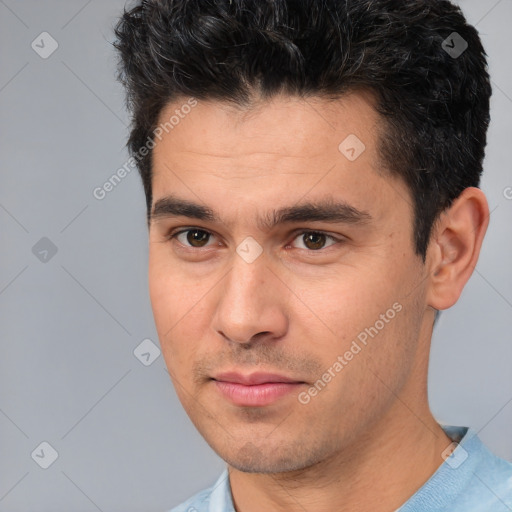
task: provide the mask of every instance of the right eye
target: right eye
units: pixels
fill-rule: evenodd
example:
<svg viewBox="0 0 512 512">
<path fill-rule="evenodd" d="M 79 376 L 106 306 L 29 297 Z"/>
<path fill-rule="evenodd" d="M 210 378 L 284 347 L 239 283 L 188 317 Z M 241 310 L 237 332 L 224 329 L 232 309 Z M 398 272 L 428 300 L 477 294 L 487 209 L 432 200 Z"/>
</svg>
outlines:
<svg viewBox="0 0 512 512">
<path fill-rule="evenodd" d="M 185 247 L 190 248 L 201 248 L 206 246 L 202 245 L 206 240 L 206 243 L 213 234 L 203 229 L 195 228 L 189 228 L 173 232 L 166 237 L 170 240 L 175 239 L 181 244 Z M 180 235 L 184 235 L 188 234 L 180 239 Z"/>
</svg>

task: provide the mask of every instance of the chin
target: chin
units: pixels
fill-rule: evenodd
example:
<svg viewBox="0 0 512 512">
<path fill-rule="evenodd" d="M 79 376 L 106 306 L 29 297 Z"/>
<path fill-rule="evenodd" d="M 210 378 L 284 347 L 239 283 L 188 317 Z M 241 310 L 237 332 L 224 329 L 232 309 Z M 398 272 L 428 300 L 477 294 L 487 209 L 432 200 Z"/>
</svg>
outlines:
<svg viewBox="0 0 512 512">
<path fill-rule="evenodd" d="M 265 446 L 257 446 L 249 441 L 237 448 L 232 445 L 224 450 L 218 450 L 214 447 L 212 447 L 220 457 L 232 467 L 242 472 L 251 473 L 267 473 L 271 474 L 296 471 L 300 471 L 317 463 L 320 460 L 314 454 L 306 452 L 302 442 L 299 446 L 291 445 L 277 447 L 269 443 Z"/>
</svg>

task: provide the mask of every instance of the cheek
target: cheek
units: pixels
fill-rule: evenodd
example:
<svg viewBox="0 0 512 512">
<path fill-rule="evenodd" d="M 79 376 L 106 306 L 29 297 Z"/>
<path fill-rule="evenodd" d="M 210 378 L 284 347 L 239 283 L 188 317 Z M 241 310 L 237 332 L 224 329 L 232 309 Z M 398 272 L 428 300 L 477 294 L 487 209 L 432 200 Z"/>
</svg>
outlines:
<svg viewBox="0 0 512 512">
<path fill-rule="evenodd" d="M 324 382 L 329 381 L 325 387 L 317 381 L 310 390 L 316 386 L 320 390 L 307 406 L 317 415 L 325 418 L 325 411 L 328 411 L 330 423 L 341 439 L 349 433 L 372 424 L 396 401 L 396 397 L 400 396 L 408 380 L 414 358 L 416 343 L 412 336 L 408 338 L 412 331 L 407 319 L 407 308 L 403 307 L 387 324 L 376 323 L 375 314 L 370 314 L 357 325 L 351 325 L 350 329 L 353 334 L 339 340 L 335 347 L 321 353 L 318 348 L 317 354 L 322 356 L 325 366 L 325 373 L 317 377 Z M 329 368 L 334 376 L 329 375 Z M 375 309 L 380 314 L 380 308 Z"/>
<path fill-rule="evenodd" d="M 321 358 L 327 370 L 338 361 L 343 368 L 339 364 L 332 370 L 336 375 L 334 388 L 340 386 L 354 398 L 370 401 L 385 391 L 385 383 L 395 388 L 400 386 L 414 357 L 417 344 L 420 312 L 418 298 L 409 293 L 405 294 L 402 284 L 408 281 L 395 270 L 388 271 L 374 267 L 373 271 L 363 273 L 358 269 L 345 269 L 330 281 L 324 281 L 312 291 L 302 294 L 301 298 L 316 314 L 313 320 L 317 334 L 309 346 L 316 356 Z"/>
<path fill-rule="evenodd" d="M 395 291 L 395 283 L 380 278 L 386 271 L 379 273 L 363 272 L 357 268 L 339 268 L 330 278 L 319 281 L 310 288 L 304 286 L 300 295 L 301 300 L 315 316 L 317 325 L 324 331 L 326 337 L 331 338 L 334 346 L 338 343 L 337 349 L 343 348 L 345 341 L 349 343 L 361 333 L 364 339 L 365 329 L 372 328 L 377 321 L 377 330 L 388 330 L 388 326 L 394 319 L 397 313 L 393 306 L 398 300 L 400 294 Z M 380 315 L 385 315 L 385 325 L 382 321 Z"/>
<path fill-rule="evenodd" d="M 188 304 L 194 300 L 194 294 L 193 285 L 185 280 L 183 272 L 177 266 L 170 263 L 170 259 L 166 254 L 165 248 L 159 246 L 150 250 L 149 259 L 149 291 L 151 303 L 156 324 L 160 334 L 164 334 L 170 330 L 173 326 L 184 314 Z M 166 336 L 160 340 L 163 342 Z"/>
<path fill-rule="evenodd" d="M 354 380 L 353 385 L 354 393 L 359 395 L 361 402 L 366 404 L 379 402 L 383 404 L 394 401 L 396 396 L 400 396 L 403 388 L 409 379 L 417 357 L 420 338 L 421 318 L 420 296 L 410 296 L 405 297 L 397 293 L 393 294 L 366 319 L 366 323 L 353 338 L 361 350 L 351 361 L 351 369 Z"/>
<path fill-rule="evenodd" d="M 163 334 L 170 329 L 172 325 L 169 313 L 174 310 L 174 305 L 176 298 L 175 292 L 176 285 L 171 285 L 171 280 L 160 264 L 158 264 L 157 258 L 150 253 L 148 281 L 149 281 L 149 293 L 154 319 L 161 342 L 163 342 Z"/>
<path fill-rule="evenodd" d="M 153 314 L 163 356 L 171 376 L 184 384 L 191 379 L 190 370 L 201 347 L 201 342 L 204 338 L 208 320 L 212 316 L 209 310 L 207 291 L 215 284 L 205 280 L 196 279 L 187 275 L 179 265 L 169 263 L 168 258 L 156 251 L 149 256 L 149 292 Z"/>
<path fill-rule="evenodd" d="M 179 349 L 179 335 L 182 324 L 186 323 L 185 302 L 190 300 L 190 295 L 182 283 L 178 272 L 174 272 L 164 264 L 160 255 L 150 252 L 148 281 L 149 279 L 149 294 L 155 323 L 163 355 L 169 370 L 173 372 L 183 366 Z"/>
</svg>

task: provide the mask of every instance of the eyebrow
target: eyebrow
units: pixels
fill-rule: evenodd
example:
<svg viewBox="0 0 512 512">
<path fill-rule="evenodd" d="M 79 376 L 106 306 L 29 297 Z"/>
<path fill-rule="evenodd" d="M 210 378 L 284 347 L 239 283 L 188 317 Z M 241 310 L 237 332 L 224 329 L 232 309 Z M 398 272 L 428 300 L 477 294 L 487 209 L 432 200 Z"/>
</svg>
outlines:
<svg viewBox="0 0 512 512">
<path fill-rule="evenodd" d="M 366 211 L 360 210 L 343 201 L 336 201 L 330 198 L 308 202 L 269 211 L 265 216 L 257 219 L 258 228 L 263 231 L 270 230 L 279 224 L 322 221 L 329 223 L 366 224 L 372 220 L 372 216 Z M 150 221 L 155 221 L 164 218 L 180 216 L 215 223 L 223 223 L 220 217 L 211 208 L 183 199 L 171 194 L 161 198 L 156 201 L 150 215 Z"/>
</svg>

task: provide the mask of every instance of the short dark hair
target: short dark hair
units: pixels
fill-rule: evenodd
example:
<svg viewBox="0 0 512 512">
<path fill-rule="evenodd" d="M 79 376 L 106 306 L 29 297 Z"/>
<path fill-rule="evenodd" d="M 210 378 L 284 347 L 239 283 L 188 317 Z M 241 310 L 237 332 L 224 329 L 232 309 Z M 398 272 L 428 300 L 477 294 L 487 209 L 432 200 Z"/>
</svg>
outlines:
<svg viewBox="0 0 512 512">
<path fill-rule="evenodd" d="M 415 251 L 424 261 L 433 225 L 438 217 L 466 187 L 479 185 L 489 120 L 489 102 L 491 91 L 485 52 L 476 29 L 467 23 L 459 7 L 446 0 L 143 0 L 123 13 L 115 28 L 115 46 L 119 53 L 118 78 L 125 87 L 127 106 L 133 116 L 128 146 L 130 153 L 139 155 L 137 163 L 145 191 L 149 218 L 152 201 L 151 174 L 152 151 L 142 158 L 138 153 L 155 129 L 163 107 L 181 97 L 226 101 L 242 108 L 250 108 L 257 99 L 264 100 L 280 93 L 306 98 L 315 96 L 334 100 L 351 91 L 368 88 L 376 95 L 376 111 L 380 114 L 378 151 L 384 168 L 405 181 L 413 197 Z M 468 48 L 459 55 L 449 51 L 457 45 L 458 49 Z"/>
</svg>

